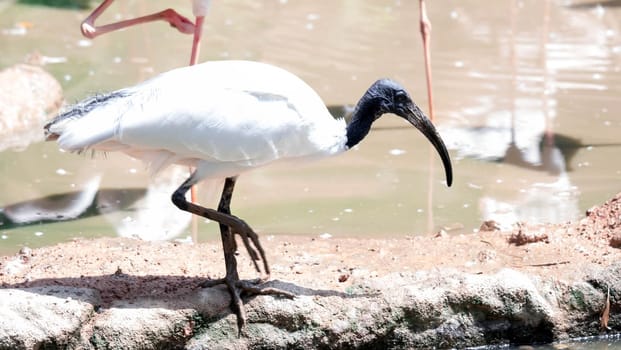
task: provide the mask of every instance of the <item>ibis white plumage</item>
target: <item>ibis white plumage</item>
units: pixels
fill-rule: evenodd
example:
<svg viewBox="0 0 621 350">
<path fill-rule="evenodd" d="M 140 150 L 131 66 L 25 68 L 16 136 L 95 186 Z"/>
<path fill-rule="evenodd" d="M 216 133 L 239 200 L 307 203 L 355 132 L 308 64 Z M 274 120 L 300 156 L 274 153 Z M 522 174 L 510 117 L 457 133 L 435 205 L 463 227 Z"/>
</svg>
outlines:
<svg viewBox="0 0 621 350">
<path fill-rule="evenodd" d="M 392 113 L 406 120 L 422 132 L 438 151 L 445 168 L 447 185 L 452 185 L 452 171 L 450 157 L 442 140 L 433 125 L 398 83 L 387 79 L 378 80 L 366 91 L 356 106 L 349 124 L 332 116 L 316 92 L 298 77 L 284 70 L 268 64 L 245 61 L 215 61 L 173 70 L 132 87 L 87 99 L 69 108 L 45 126 L 46 140 L 57 140 L 62 149 L 77 152 L 88 150 L 121 151 L 147 162 L 154 172 L 172 163 L 192 165 L 197 170 L 172 194 L 172 200 L 179 208 L 220 223 L 226 266 L 226 276 L 207 285 L 226 283 L 232 295 L 232 307 L 237 313 L 240 330 L 246 320 L 240 293 L 246 291 L 257 293 L 259 288 L 239 279 L 235 259 L 236 242 L 232 234 L 239 234 L 260 273 L 257 261 L 262 260 L 264 272 L 269 276 L 269 267 L 257 235 L 244 221 L 230 214 L 230 201 L 237 176 L 246 171 L 280 160 L 314 159 L 335 155 L 353 147 L 367 135 L 373 122 L 386 113 Z M 227 178 L 218 210 L 205 208 L 186 200 L 185 195 L 192 185 L 207 178 Z M 263 293 L 291 294 L 271 289 L 262 289 Z"/>
</svg>

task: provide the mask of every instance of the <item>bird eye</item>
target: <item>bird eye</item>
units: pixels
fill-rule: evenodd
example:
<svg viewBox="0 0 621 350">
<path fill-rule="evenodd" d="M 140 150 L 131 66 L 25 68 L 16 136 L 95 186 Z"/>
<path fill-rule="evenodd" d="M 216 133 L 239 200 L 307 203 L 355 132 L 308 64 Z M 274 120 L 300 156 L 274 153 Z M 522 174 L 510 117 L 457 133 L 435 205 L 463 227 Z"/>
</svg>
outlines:
<svg viewBox="0 0 621 350">
<path fill-rule="evenodd" d="M 403 103 L 407 102 L 408 100 L 407 93 L 406 95 L 405 91 L 397 91 L 395 95 L 395 102 L 400 104 Z"/>
</svg>

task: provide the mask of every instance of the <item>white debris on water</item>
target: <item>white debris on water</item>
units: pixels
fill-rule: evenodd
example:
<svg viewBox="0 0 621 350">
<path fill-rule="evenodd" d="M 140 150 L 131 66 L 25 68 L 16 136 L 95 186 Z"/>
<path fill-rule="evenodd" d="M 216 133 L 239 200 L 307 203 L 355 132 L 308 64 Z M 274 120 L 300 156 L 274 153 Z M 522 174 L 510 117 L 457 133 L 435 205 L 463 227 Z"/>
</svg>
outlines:
<svg viewBox="0 0 621 350">
<path fill-rule="evenodd" d="M 397 156 L 402 155 L 406 153 L 406 151 L 401 149 L 391 149 L 389 152 L 390 155 Z"/>
</svg>

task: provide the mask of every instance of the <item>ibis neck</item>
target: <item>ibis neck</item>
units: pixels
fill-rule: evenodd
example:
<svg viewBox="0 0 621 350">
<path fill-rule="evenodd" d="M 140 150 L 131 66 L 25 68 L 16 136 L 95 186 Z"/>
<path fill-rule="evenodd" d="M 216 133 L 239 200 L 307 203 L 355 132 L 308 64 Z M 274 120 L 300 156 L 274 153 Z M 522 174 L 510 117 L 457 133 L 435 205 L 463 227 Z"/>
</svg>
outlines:
<svg viewBox="0 0 621 350">
<path fill-rule="evenodd" d="M 358 103 L 352 115 L 352 119 L 348 125 L 346 131 L 347 141 L 346 145 L 348 149 L 351 148 L 357 144 L 369 133 L 372 123 L 381 115 L 379 99 L 365 95 Z"/>
</svg>

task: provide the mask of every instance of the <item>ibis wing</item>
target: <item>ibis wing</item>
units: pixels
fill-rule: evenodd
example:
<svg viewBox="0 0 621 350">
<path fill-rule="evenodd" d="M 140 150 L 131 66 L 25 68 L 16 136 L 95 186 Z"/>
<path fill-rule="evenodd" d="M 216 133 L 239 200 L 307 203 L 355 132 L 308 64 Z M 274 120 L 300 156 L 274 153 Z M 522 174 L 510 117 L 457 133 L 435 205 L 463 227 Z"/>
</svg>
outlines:
<svg viewBox="0 0 621 350">
<path fill-rule="evenodd" d="M 210 91 L 192 92 L 169 93 L 144 99 L 145 103 L 125 113 L 119 121 L 117 139 L 120 144 L 127 145 L 137 157 L 142 158 L 135 150 L 141 150 L 146 155 L 148 150 L 152 156 L 154 150 L 162 151 L 159 156 L 166 157 L 165 161 L 156 157 L 148 160 L 157 163 L 188 163 L 194 159 L 221 162 L 235 163 L 240 166 L 255 167 L 278 159 L 302 157 L 324 152 L 329 152 L 343 143 L 338 128 L 339 124 L 325 111 L 327 115 L 306 116 L 301 108 L 283 96 L 262 92 L 231 89 L 214 89 Z M 335 134 L 331 137 L 323 137 L 327 133 L 324 124 Z"/>
<path fill-rule="evenodd" d="M 203 96 L 192 96 L 186 93 L 168 94 L 144 99 L 144 103 L 126 112 L 119 121 L 118 142 L 138 149 L 162 149 L 173 153 L 183 158 L 193 158 L 231 162 L 239 161 L 258 162 L 272 158 L 277 150 L 273 149 L 276 142 L 282 142 L 285 137 L 299 134 L 285 132 L 303 127 L 296 122 L 297 117 L 295 109 L 290 109 L 283 102 L 259 103 L 257 98 L 251 95 L 234 91 L 213 90 Z M 295 143 L 296 136 L 288 138 Z"/>
</svg>

